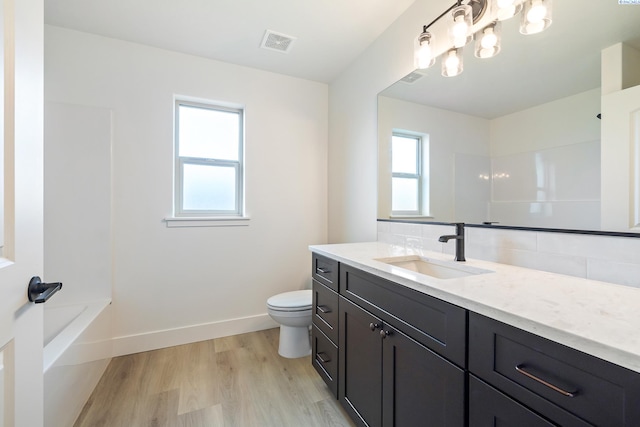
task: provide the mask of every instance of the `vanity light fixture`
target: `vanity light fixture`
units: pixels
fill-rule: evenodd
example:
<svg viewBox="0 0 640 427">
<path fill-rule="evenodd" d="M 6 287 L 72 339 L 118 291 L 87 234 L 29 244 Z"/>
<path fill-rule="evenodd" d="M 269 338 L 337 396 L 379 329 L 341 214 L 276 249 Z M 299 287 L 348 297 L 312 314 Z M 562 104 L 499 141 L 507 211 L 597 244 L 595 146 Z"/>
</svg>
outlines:
<svg viewBox="0 0 640 427">
<path fill-rule="evenodd" d="M 477 24 L 488 10 L 491 21 L 475 34 L 475 42 L 474 55 L 480 59 L 495 57 L 501 50 L 501 21 L 511 18 L 523 10 L 520 30 L 521 34 L 536 34 L 551 26 L 551 10 L 552 0 L 467 0 L 465 5 L 462 0 L 458 0 L 428 25 L 424 25 L 422 31 L 414 41 L 414 58 L 415 68 L 424 69 L 432 66 L 435 62 L 434 49 L 434 34 L 428 29 L 442 18 L 448 19 L 448 34 L 450 43 L 442 58 L 442 76 L 454 76 L 460 74 L 463 68 L 461 52 L 461 48 L 474 39 L 473 26 Z"/>
</svg>

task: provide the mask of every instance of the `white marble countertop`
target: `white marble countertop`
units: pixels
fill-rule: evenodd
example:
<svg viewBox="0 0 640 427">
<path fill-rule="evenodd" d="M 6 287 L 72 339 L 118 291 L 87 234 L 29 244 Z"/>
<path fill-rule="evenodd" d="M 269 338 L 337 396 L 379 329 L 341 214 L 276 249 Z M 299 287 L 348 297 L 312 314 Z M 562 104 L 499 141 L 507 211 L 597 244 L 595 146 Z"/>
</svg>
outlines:
<svg viewBox="0 0 640 427">
<path fill-rule="evenodd" d="M 430 259 L 454 262 L 452 256 L 436 252 L 422 251 L 418 254 L 402 247 L 380 242 L 344 244 L 316 245 L 308 247 L 312 251 L 456 305 L 560 343 L 640 373 L 640 289 L 479 260 L 467 259 L 464 265 L 492 271 L 492 273 L 482 274 L 450 279 L 438 279 L 380 262 L 374 259 L 416 254 Z"/>
</svg>

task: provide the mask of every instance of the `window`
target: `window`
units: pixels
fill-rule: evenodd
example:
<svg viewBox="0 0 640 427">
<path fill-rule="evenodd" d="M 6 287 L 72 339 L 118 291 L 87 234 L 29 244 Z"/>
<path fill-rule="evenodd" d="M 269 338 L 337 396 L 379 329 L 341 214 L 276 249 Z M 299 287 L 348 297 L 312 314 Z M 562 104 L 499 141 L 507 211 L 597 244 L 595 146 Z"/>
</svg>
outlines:
<svg viewBox="0 0 640 427">
<path fill-rule="evenodd" d="M 391 152 L 392 164 L 392 215 L 421 215 L 427 209 L 423 209 L 423 168 L 422 137 L 414 135 L 395 133 L 392 136 Z"/>
<path fill-rule="evenodd" d="M 180 101 L 176 101 L 175 112 L 175 141 L 176 145 L 175 184 L 175 216 L 205 217 L 226 216 L 243 216 L 243 110 L 199 103 Z"/>
</svg>

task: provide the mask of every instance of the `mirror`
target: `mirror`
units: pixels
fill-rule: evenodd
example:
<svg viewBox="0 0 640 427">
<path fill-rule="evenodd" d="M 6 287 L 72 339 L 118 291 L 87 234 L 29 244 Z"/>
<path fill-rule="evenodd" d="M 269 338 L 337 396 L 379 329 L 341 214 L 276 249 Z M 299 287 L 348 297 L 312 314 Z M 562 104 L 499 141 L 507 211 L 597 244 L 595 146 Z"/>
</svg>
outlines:
<svg viewBox="0 0 640 427">
<path fill-rule="evenodd" d="M 594 230 L 600 230 L 600 143 L 601 51 L 620 42 L 640 52 L 640 4 L 621 5 L 616 1 L 585 2 L 576 0 L 560 0 L 553 4 L 553 25 L 542 33 L 526 36 L 519 33 L 519 15 L 502 23 L 502 50 L 495 58 L 475 59 L 472 44 L 464 48 L 464 72 L 456 77 L 442 77 L 440 71 L 440 57 L 430 69 L 416 70 L 378 95 L 378 219 L 396 218 L 427 221 L 476 223 L 493 222 L 508 226 Z M 424 152 L 420 212 L 393 214 L 392 203 L 391 139 L 394 132 L 422 138 Z M 433 18 L 425 17 L 425 24 Z"/>
</svg>

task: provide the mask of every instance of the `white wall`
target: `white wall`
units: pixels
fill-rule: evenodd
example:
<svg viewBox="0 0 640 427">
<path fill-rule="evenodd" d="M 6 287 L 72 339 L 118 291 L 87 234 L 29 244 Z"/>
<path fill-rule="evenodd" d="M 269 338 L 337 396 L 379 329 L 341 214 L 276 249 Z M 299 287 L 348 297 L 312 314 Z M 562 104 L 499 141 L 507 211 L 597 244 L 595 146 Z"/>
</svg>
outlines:
<svg viewBox="0 0 640 427">
<path fill-rule="evenodd" d="M 327 241 L 327 136 L 328 87 L 322 84 L 54 27 L 46 26 L 45 42 L 45 100 L 112 109 L 113 113 L 113 218 L 113 312 L 116 355 L 274 326 L 266 313 L 265 300 L 274 293 L 310 287 L 308 245 Z M 167 228 L 162 220 L 172 214 L 173 134 L 173 95 L 180 95 L 240 104 L 246 106 L 246 196 L 250 225 L 244 227 Z"/>
<path fill-rule="evenodd" d="M 48 302 L 47 306 L 111 299 L 112 271 L 111 209 L 112 194 L 111 189 L 112 114 L 110 109 L 45 102 L 45 156 L 44 267 L 46 280 L 63 282 L 63 290 Z"/>
</svg>

